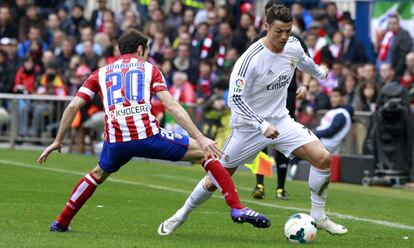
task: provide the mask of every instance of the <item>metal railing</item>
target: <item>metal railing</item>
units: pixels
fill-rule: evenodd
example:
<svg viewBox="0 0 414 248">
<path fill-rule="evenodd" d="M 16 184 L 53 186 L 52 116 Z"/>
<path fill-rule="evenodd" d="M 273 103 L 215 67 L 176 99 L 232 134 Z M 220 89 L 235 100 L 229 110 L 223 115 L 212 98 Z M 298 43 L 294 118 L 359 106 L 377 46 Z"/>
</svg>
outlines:
<svg viewBox="0 0 414 248">
<path fill-rule="evenodd" d="M 55 132 L 65 108 L 72 97 L 66 97 L 47 95 L 34 95 L 12 94 L 6 94 L 0 93 L 0 106 L 6 107 L 10 114 L 9 122 L 0 126 L 0 141 L 8 141 L 12 148 L 19 142 L 34 142 L 38 143 L 53 142 L 53 132 Z M 69 143 L 69 139 L 65 139 L 65 143 Z"/>
</svg>

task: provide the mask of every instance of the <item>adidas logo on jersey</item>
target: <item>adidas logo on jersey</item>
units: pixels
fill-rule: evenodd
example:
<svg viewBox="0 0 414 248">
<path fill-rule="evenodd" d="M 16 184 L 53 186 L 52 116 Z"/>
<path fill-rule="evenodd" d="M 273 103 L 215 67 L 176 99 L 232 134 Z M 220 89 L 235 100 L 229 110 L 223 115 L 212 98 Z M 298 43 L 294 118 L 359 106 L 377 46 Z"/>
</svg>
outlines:
<svg viewBox="0 0 414 248">
<path fill-rule="evenodd" d="M 269 69 L 266 74 L 267 76 L 272 75 L 274 74 L 272 70 L 270 69 Z"/>
</svg>

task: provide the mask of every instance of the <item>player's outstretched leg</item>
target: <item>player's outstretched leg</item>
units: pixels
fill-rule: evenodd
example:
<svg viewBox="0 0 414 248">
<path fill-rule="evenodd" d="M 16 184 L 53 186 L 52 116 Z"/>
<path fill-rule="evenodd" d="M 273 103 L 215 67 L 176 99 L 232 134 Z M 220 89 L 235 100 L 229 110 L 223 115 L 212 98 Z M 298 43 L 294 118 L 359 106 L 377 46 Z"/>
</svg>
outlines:
<svg viewBox="0 0 414 248">
<path fill-rule="evenodd" d="M 210 158 L 202 164 L 208 175 L 199 182 L 184 204 L 173 216 L 161 223 L 158 229 L 158 233 L 161 235 L 170 235 L 180 226 L 186 221 L 191 211 L 193 210 L 210 198 L 216 188 L 219 188 L 226 200 L 227 205 L 231 208 L 230 214 L 233 221 L 237 223 L 242 223 L 247 222 L 259 228 L 265 228 L 270 226 L 271 224 L 270 220 L 264 216 L 248 208 L 241 204 L 235 187 L 230 174 L 220 163 L 218 160 Z M 232 173 L 236 170 L 234 169 L 231 173 Z"/>
<path fill-rule="evenodd" d="M 84 176 L 77 184 L 73 190 L 70 197 L 65 206 L 58 217 L 52 224 L 50 228 L 50 232 L 66 232 L 72 230 L 69 226 L 70 222 L 76 214 L 84 204 L 93 194 L 98 185 L 110 174 L 102 176 L 98 180 L 97 175 L 101 175 L 105 173 L 97 166 L 95 169 Z"/>
</svg>

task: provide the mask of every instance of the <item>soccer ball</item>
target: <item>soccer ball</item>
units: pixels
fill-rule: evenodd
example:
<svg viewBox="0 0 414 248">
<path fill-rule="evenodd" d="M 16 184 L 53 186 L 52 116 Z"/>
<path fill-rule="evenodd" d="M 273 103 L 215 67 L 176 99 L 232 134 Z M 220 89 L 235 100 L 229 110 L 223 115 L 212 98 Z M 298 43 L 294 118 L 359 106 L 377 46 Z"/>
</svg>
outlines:
<svg viewBox="0 0 414 248">
<path fill-rule="evenodd" d="M 284 230 L 286 238 L 291 242 L 296 243 L 300 243 L 304 244 L 307 243 L 311 243 L 316 238 L 317 232 L 316 223 L 314 219 L 310 216 L 306 214 L 302 213 L 298 213 L 293 215 L 289 217 L 285 225 Z"/>
</svg>

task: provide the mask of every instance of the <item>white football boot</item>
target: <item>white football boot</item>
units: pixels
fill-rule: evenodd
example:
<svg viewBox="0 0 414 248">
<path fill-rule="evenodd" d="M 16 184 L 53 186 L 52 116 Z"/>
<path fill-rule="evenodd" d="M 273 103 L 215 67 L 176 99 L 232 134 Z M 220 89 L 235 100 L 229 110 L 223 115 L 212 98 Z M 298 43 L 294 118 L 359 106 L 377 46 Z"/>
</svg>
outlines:
<svg viewBox="0 0 414 248">
<path fill-rule="evenodd" d="M 164 236 L 170 235 L 179 227 L 185 222 L 187 218 L 180 218 L 174 214 L 173 216 L 161 223 L 158 229 L 158 234 Z"/>
<path fill-rule="evenodd" d="M 318 229 L 322 229 L 333 235 L 343 235 L 347 233 L 347 228 L 339 224 L 337 224 L 332 221 L 326 216 L 315 221 Z"/>
</svg>

